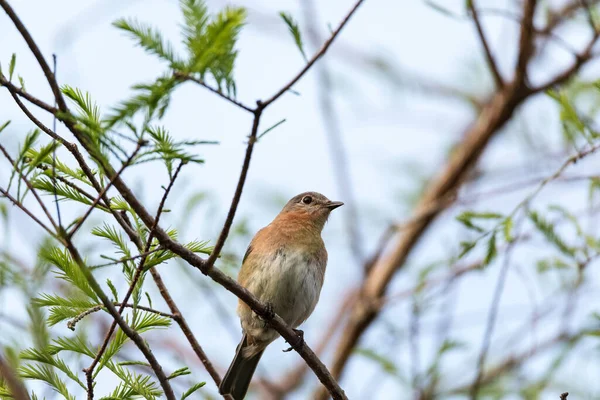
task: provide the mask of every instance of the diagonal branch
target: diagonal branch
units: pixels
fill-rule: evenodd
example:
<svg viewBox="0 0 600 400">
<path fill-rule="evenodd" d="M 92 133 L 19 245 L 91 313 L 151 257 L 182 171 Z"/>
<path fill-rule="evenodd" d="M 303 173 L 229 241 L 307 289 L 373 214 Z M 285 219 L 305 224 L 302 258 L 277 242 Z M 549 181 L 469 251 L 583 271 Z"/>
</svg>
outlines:
<svg viewBox="0 0 600 400">
<path fill-rule="evenodd" d="M 144 142 L 140 141 L 133 152 L 128 158 L 122 165 L 119 171 L 110 179 L 109 183 L 105 186 L 92 203 L 87 210 L 84 215 L 80 218 L 78 222 L 72 229 L 68 234 L 70 240 L 71 239 L 103 198 L 107 192 L 112 186 L 115 180 L 124 172 L 126 168 L 130 166 L 135 157 L 138 153 L 144 144 Z M 146 252 L 149 250 L 147 248 Z"/>
<path fill-rule="evenodd" d="M 468 0 L 467 3 L 473 17 L 473 20 L 486 56 L 487 63 L 497 88 L 500 88 L 504 86 L 504 82 L 499 70 L 484 32 L 480 20 L 478 11 L 475 5 L 475 0 Z"/>
<path fill-rule="evenodd" d="M 211 86 L 207 84 L 202 80 L 191 75 L 179 71 L 175 71 L 174 74 L 175 77 L 181 80 L 192 81 L 214 93 L 224 99 L 240 108 L 252 113 L 255 113 L 255 110 L 232 98 L 223 93 L 222 91 Z"/>
<path fill-rule="evenodd" d="M 301 79 L 304 75 L 325 53 L 347 23 L 359 7 L 365 0 L 358 0 L 339 25 L 329 38 L 296 76 L 280 90 L 268 99 L 262 102 L 264 109 L 290 89 L 296 83 Z"/>
</svg>

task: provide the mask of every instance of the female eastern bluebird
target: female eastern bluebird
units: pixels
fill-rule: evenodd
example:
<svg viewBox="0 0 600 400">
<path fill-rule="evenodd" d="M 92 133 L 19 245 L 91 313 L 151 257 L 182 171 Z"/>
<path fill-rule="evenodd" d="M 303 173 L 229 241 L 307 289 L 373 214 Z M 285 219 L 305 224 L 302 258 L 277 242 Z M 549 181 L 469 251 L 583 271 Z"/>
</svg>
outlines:
<svg viewBox="0 0 600 400">
<path fill-rule="evenodd" d="M 321 237 L 321 232 L 332 210 L 343 205 L 342 202 L 331 201 L 321 194 L 314 192 L 305 192 L 292 198 L 271 223 L 256 234 L 246 251 L 237 281 L 260 300 L 268 305 L 292 328 L 296 328 L 310 316 L 318 301 L 323 283 L 327 260 L 327 252 Z M 240 299 L 237 310 L 243 331 L 243 337 L 237 348 L 235 356 L 220 386 L 220 394 L 229 394 L 236 400 L 240 400 L 244 398 L 257 365 L 266 347 L 280 335 L 271 328 L 244 303 Z"/>
</svg>

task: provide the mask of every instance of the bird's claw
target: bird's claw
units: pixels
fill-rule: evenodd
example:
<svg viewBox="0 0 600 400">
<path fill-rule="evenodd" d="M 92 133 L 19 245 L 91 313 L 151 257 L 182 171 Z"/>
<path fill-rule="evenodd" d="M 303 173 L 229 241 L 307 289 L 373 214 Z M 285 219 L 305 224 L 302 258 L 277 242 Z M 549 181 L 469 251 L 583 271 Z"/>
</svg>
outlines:
<svg viewBox="0 0 600 400">
<path fill-rule="evenodd" d="M 274 308 L 272 303 L 268 301 L 265 305 L 265 311 L 263 315 L 258 317 L 264 322 L 264 323 L 265 328 L 268 324 L 268 322 L 272 320 L 275 316 Z"/>
<path fill-rule="evenodd" d="M 296 333 L 297 337 L 296 343 L 289 343 L 292 345 L 287 349 L 281 351 L 285 352 L 289 352 L 291 351 L 296 347 L 297 347 L 303 342 L 304 338 L 304 332 L 301 330 L 297 329 L 293 329 L 294 332 Z"/>
</svg>

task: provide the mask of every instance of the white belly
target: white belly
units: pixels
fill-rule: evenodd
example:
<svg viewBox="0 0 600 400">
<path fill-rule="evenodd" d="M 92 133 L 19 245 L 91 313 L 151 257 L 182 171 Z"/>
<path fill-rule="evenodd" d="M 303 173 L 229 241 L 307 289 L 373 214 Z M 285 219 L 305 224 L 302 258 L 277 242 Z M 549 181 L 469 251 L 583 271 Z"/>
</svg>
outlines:
<svg viewBox="0 0 600 400">
<path fill-rule="evenodd" d="M 323 273 L 324 265 L 317 265 L 317 257 L 304 257 L 300 251 L 280 251 L 270 260 L 263 260 L 261 278 L 247 288 L 262 301 L 272 304 L 275 312 L 284 319 L 288 325 L 295 328 L 308 318 L 313 311 L 318 301 L 323 282 Z"/>
</svg>

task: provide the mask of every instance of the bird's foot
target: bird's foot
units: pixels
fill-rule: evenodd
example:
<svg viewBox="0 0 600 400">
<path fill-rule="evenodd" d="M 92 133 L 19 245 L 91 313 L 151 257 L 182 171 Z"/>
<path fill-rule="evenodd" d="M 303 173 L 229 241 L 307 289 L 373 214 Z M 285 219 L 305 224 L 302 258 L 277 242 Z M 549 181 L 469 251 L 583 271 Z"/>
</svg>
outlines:
<svg viewBox="0 0 600 400">
<path fill-rule="evenodd" d="M 301 345 L 304 339 L 304 332 L 301 330 L 297 329 L 293 329 L 297 336 L 295 343 L 289 343 L 292 345 L 287 349 L 281 351 L 285 352 L 289 352 L 291 351 L 296 347 L 297 347 Z"/>
</svg>

